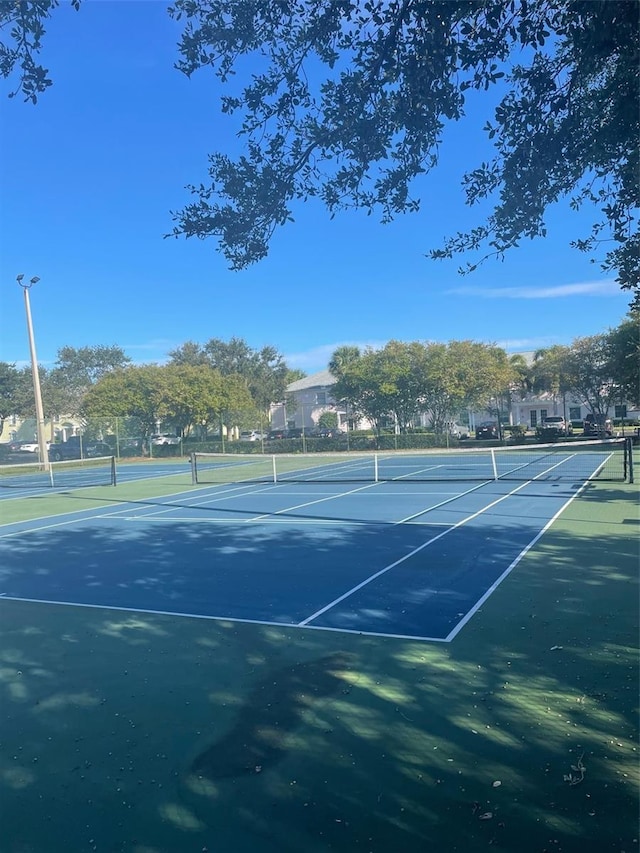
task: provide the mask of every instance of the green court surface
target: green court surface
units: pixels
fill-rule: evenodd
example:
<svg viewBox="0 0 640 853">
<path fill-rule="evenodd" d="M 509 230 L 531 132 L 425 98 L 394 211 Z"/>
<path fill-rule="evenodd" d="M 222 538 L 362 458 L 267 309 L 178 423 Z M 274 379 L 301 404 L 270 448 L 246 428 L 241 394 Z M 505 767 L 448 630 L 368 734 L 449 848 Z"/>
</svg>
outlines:
<svg viewBox="0 0 640 853">
<path fill-rule="evenodd" d="M 0 813 L 2 853 L 195 853 L 219 851 L 275 853 L 474 851 L 498 850 L 529 853 L 630 853 L 638 849 L 638 489 L 628 484 L 593 483 L 574 501 L 450 644 L 438 644 L 230 622 L 1 600 Z M 98 488 L 75 495 L 4 502 L 3 522 L 70 511 L 117 498 Z M 177 480 L 129 485 L 134 498 L 170 493 Z"/>
</svg>

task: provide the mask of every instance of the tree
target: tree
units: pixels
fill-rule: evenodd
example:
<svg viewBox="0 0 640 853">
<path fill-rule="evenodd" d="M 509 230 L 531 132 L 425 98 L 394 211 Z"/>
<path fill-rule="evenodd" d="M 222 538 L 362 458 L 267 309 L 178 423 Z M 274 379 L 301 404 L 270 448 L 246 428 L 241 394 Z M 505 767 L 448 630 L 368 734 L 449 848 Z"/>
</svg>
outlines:
<svg viewBox="0 0 640 853">
<path fill-rule="evenodd" d="M 222 152 L 210 156 L 209 182 L 190 187 L 196 200 L 174 215 L 176 236 L 217 237 L 234 270 L 265 257 L 274 229 L 292 219 L 292 202 L 318 196 L 332 214 L 352 206 L 380 212 L 383 222 L 419 209 L 421 202 L 410 193 L 414 178 L 436 166 L 445 123 L 463 118 L 469 93 L 495 89 L 502 98 L 484 129 L 495 145 L 495 156 L 463 176 L 467 204 L 488 200 L 494 210 L 471 232 L 459 233 L 429 253 L 433 259 L 471 251 L 481 256 L 465 268 L 470 271 L 491 254 L 500 257 L 526 237 L 546 236 L 545 210 L 567 196 L 575 209 L 587 204 L 599 210 L 590 234 L 571 245 L 590 254 L 608 242 L 602 268 L 616 271 L 618 282 L 640 301 L 637 157 L 640 41 L 636 0 L 362 0 L 317 3 L 312 0 L 200 0 L 175 0 L 168 14 L 186 23 L 179 47 L 178 69 L 189 76 L 209 65 L 228 88 L 222 98 L 222 113 L 245 112 L 240 132 L 246 142 L 244 153 L 235 161 Z M 17 91 L 33 102 L 52 83 L 36 60 L 46 22 L 59 0 L 0 4 L 0 30 L 9 31 L 8 43 L 0 45 L 0 73 L 6 78 L 18 72 Z M 247 68 L 251 78 L 242 91 L 228 84 Z"/>
<path fill-rule="evenodd" d="M 177 433 L 187 436 L 194 425 L 210 425 L 219 419 L 223 407 L 224 395 L 223 387 L 224 381 L 220 373 L 206 365 L 173 365 L 163 367 L 166 381 L 166 417 L 173 423 Z"/>
<path fill-rule="evenodd" d="M 569 348 L 563 363 L 566 374 L 567 387 L 583 400 L 593 414 L 605 417 L 613 403 L 620 397 L 620 393 L 607 333 L 575 339 Z"/>
<path fill-rule="evenodd" d="M 59 4 L 59 0 L 37 0 L 37 2 L 12 2 L 5 0 L 0 5 L 0 31 L 8 31 L 9 43 L 0 42 L 0 75 L 5 78 L 17 73 L 18 80 L 15 89 L 9 93 L 9 98 L 21 93 L 26 101 L 30 101 L 35 104 L 38 98 L 53 82 L 47 77 L 48 70 L 36 63 L 36 56 L 40 49 L 45 30 L 44 25 L 51 13 Z M 80 5 L 80 0 L 71 0 L 71 6 L 77 10 Z"/>
<path fill-rule="evenodd" d="M 49 383 L 50 389 L 49 402 L 54 408 L 49 408 L 49 413 L 58 415 L 67 414 L 77 415 L 80 411 L 83 399 L 88 389 L 106 374 L 131 364 L 131 360 L 119 345 L 94 345 L 77 348 L 70 346 L 61 347 L 58 351 L 55 367 L 49 374 Z"/>
<path fill-rule="evenodd" d="M 10 364 L 5 362 L 0 362 L 0 436 L 2 433 L 5 419 L 13 414 L 17 414 L 16 403 L 16 392 L 19 386 L 20 380 L 20 375 L 14 364 Z"/>
<path fill-rule="evenodd" d="M 338 414 L 334 411 L 324 411 L 320 416 L 318 420 L 318 427 L 325 429 L 336 429 L 338 426 Z"/>
<path fill-rule="evenodd" d="M 12 410 L 6 414 L 14 414 L 26 418 L 36 418 L 35 401 L 32 370 L 30 366 L 26 366 L 14 372 L 10 370 L 6 376 L 7 381 L 4 387 L 10 394 L 9 398 L 3 402 L 3 406 L 7 405 Z M 39 375 L 42 383 L 46 382 L 47 371 L 40 366 Z"/>
<path fill-rule="evenodd" d="M 532 389 L 536 394 L 545 393 L 551 394 L 554 402 L 571 390 L 571 368 L 569 364 L 570 348 L 559 345 L 537 350 L 534 354 L 531 370 Z"/>
<path fill-rule="evenodd" d="M 350 364 L 360 358 L 361 354 L 359 347 L 350 345 L 343 345 L 334 351 L 328 365 L 329 370 L 336 378 L 340 378 L 341 375 Z"/>
<path fill-rule="evenodd" d="M 208 357 L 202 346 L 196 342 L 188 341 L 176 349 L 171 351 L 169 355 L 172 363 L 178 365 L 199 365 L 208 364 Z"/>
<path fill-rule="evenodd" d="M 331 374 L 339 380 L 343 375 L 348 366 L 360 358 L 361 354 L 359 347 L 351 345 L 343 345 L 335 350 L 329 362 L 328 367 Z M 347 434 L 357 420 L 356 413 L 351 409 L 348 397 L 339 397 L 341 385 L 334 385 L 332 389 L 332 395 L 337 402 L 343 404 L 345 409 Z"/>
<path fill-rule="evenodd" d="M 255 403 L 255 407 L 261 411 L 265 417 L 271 403 L 283 400 L 287 384 L 291 381 L 290 372 L 281 354 L 272 346 L 265 346 L 258 350 L 252 349 L 243 339 L 234 337 L 227 342 L 213 337 L 203 345 L 189 342 L 170 352 L 171 364 L 206 364 L 219 371 L 222 376 L 238 376 L 243 378 Z"/>
<path fill-rule="evenodd" d="M 482 406 L 494 411 L 499 417 L 500 409 L 499 400 L 513 381 L 514 371 L 504 350 L 495 346 L 472 341 L 452 341 L 447 344 L 429 343 L 426 349 L 426 391 L 424 400 L 425 408 L 429 413 L 432 426 L 436 432 L 444 432 L 446 423 L 456 418 L 463 409 Z"/>
<path fill-rule="evenodd" d="M 611 244 L 602 268 L 616 271 L 621 286 L 638 294 L 640 246 L 637 218 L 639 195 L 637 176 L 639 33 L 637 5 L 633 0 L 423 0 L 315 3 L 310 0 L 266 0 L 241 2 L 176 0 L 169 14 L 186 20 L 177 67 L 188 76 L 209 65 L 228 88 L 222 98 L 223 113 L 243 113 L 244 152 L 235 161 L 223 152 L 210 156 L 209 181 L 190 188 L 196 200 L 175 214 L 174 235 L 216 238 L 234 270 L 265 257 L 274 229 L 292 219 L 292 202 L 317 196 L 332 214 L 351 206 L 380 212 L 383 222 L 420 207 L 410 190 L 413 178 L 436 166 L 445 123 L 462 118 L 470 92 L 495 89 L 503 96 L 485 130 L 495 146 L 495 157 L 464 175 L 463 184 L 469 206 L 488 199 L 494 210 L 476 229 L 455 236 L 430 253 L 433 259 L 471 251 L 482 255 L 469 269 L 491 254 L 500 257 L 526 237 L 545 236 L 544 212 L 559 199 L 569 197 L 574 208 L 587 204 L 599 210 L 591 234 L 572 245 L 590 253 L 606 240 Z M 235 75 L 250 67 L 251 78 L 240 92 Z"/>
<path fill-rule="evenodd" d="M 636 406 L 640 406 L 640 310 L 630 312 L 626 320 L 619 326 L 609 332 L 608 338 L 611 359 L 613 363 L 612 368 L 619 391 L 619 398 L 621 402 L 627 400 Z"/>
<path fill-rule="evenodd" d="M 228 426 L 236 425 L 239 418 L 254 410 L 253 403 L 243 379 L 233 374 L 225 378 L 216 370 L 206 365 L 153 365 L 132 366 L 105 374 L 86 394 L 83 401 L 82 414 L 88 418 L 114 418 L 134 417 L 140 419 L 144 436 L 155 433 L 157 421 L 172 421 L 175 428 L 185 434 L 193 425 L 206 426 L 217 425 L 221 422 Z"/>
<path fill-rule="evenodd" d="M 155 433 L 157 421 L 167 416 L 169 412 L 163 368 L 157 365 L 132 366 L 103 375 L 99 381 L 88 390 L 83 398 L 81 412 L 84 417 L 117 418 L 131 416 L 139 419 L 145 436 Z"/>
<path fill-rule="evenodd" d="M 389 414 L 389 406 L 386 398 L 380 387 L 380 377 L 377 371 L 377 354 L 375 350 L 368 348 L 362 354 L 341 367 L 339 376 L 332 389 L 332 393 L 336 400 L 349 401 L 350 413 L 352 417 L 366 417 L 373 425 L 376 432 L 380 434 L 384 421 Z"/>
<path fill-rule="evenodd" d="M 387 345 L 376 353 L 373 366 L 378 375 L 381 395 L 385 400 L 388 413 L 392 414 L 399 431 L 404 434 L 416 415 L 424 405 L 425 395 L 425 346 L 419 342 L 405 343 L 391 340 Z"/>
</svg>

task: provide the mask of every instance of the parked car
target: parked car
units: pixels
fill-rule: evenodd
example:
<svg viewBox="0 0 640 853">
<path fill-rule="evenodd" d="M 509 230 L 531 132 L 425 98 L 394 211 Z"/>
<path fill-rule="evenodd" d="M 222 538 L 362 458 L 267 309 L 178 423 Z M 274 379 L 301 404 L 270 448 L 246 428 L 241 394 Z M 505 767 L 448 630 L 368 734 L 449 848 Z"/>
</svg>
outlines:
<svg viewBox="0 0 640 853">
<path fill-rule="evenodd" d="M 89 439 L 82 439 L 78 436 L 72 436 L 63 442 L 52 444 L 49 450 L 49 456 L 52 461 L 59 461 L 69 459 L 92 458 L 112 456 L 114 452 L 110 445 L 100 441 Z"/>
<path fill-rule="evenodd" d="M 447 430 L 450 436 L 460 439 L 465 439 L 469 437 L 469 430 L 466 426 L 456 423 L 451 422 L 446 424 Z"/>
<path fill-rule="evenodd" d="M 243 431 L 240 433 L 239 440 L 242 441 L 259 441 L 266 437 L 264 434 L 254 430 L 249 431 Z"/>
<path fill-rule="evenodd" d="M 499 438 L 499 428 L 497 422 L 485 421 L 476 426 L 475 433 L 476 440 L 487 439 L 495 439 Z"/>
<path fill-rule="evenodd" d="M 305 429 L 305 437 L 310 438 L 330 438 L 335 437 L 340 432 L 335 428 L 314 427 L 312 428 Z"/>
<path fill-rule="evenodd" d="M 273 429 L 269 431 L 266 437 L 268 441 L 275 440 L 279 440 L 283 439 L 287 437 L 287 430 L 284 428 L 279 428 L 277 429 Z"/>
<path fill-rule="evenodd" d="M 37 454 L 39 450 L 39 446 L 38 442 L 30 442 L 20 441 L 10 443 L 9 447 L 11 452 L 26 453 Z M 47 440 L 46 445 L 47 449 L 51 447 L 51 442 Z"/>
<path fill-rule="evenodd" d="M 573 434 L 573 426 L 571 422 L 566 420 L 563 416 L 549 416 L 544 419 L 537 429 L 537 433 L 542 436 L 546 436 L 550 438 L 561 436 L 568 436 Z"/>
<path fill-rule="evenodd" d="M 594 437 L 611 437 L 613 434 L 613 423 L 611 419 L 603 415 L 595 415 L 590 413 L 585 416 L 583 423 L 583 435 Z"/>
<path fill-rule="evenodd" d="M 182 439 L 178 436 L 170 434 L 153 434 L 150 439 L 152 445 L 160 446 L 173 445 L 179 445 Z"/>
</svg>

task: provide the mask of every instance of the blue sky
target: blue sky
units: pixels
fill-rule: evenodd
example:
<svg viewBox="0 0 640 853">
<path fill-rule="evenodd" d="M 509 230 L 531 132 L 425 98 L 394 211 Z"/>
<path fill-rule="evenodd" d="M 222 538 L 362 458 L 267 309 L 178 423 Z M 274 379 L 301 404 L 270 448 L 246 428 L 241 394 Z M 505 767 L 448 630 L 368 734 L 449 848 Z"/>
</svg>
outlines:
<svg viewBox="0 0 640 853">
<path fill-rule="evenodd" d="M 185 186 L 206 179 L 207 153 L 237 150 L 233 121 L 219 112 L 220 86 L 211 72 L 200 72 L 190 80 L 173 69 L 181 25 L 169 19 L 163 2 L 88 0 L 77 13 L 67 6 L 56 11 L 48 25 L 41 57 L 55 83 L 34 106 L 6 96 L 11 87 L 5 80 L 0 99 L 2 134 L 2 206 L 0 210 L 1 321 L 0 360 L 24 364 L 29 356 L 22 292 L 14 280 L 18 273 L 41 278 L 30 294 L 39 363 L 52 367 L 59 347 L 119 344 L 135 362 L 165 361 L 170 350 L 189 340 L 244 338 L 255 349 L 269 343 L 283 353 L 289 365 L 310 373 L 324 368 L 335 347 L 345 344 L 381 346 L 390 339 L 432 341 L 467 339 L 497 343 L 511 352 L 529 350 L 604 331 L 623 321 L 630 297 L 585 256 L 569 248 L 569 240 L 586 235 L 592 212 L 575 216 L 565 204 L 548 213 L 548 238 L 525 243 L 502 261 L 488 261 L 469 277 L 456 272 L 465 258 L 433 263 L 425 255 L 446 236 L 480 222 L 482 210 L 465 208 L 459 177 L 490 152 L 480 129 L 489 116 L 481 101 L 471 106 L 468 120 L 447 130 L 439 169 L 415 185 L 423 210 L 385 225 L 359 211 L 330 218 L 319 203 L 300 204 L 294 209 L 295 221 L 276 233 L 268 258 L 245 271 L 231 272 L 215 241 L 162 239 L 172 229 L 171 210 L 179 210 L 190 198 Z"/>
</svg>

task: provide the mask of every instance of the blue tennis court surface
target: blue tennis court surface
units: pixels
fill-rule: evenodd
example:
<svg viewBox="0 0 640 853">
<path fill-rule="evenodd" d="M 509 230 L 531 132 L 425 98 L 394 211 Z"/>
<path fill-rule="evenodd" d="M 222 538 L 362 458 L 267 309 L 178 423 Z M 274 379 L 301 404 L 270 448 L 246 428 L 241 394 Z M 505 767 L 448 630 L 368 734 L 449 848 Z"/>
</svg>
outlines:
<svg viewBox="0 0 640 853">
<path fill-rule="evenodd" d="M 440 483 L 419 482 L 232 484 L 193 488 L 160 497 L 122 502 L 117 489 L 104 488 L 109 507 L 0 526 L 0 594 L 6 598 L 147 611 L 441 641 L 451 640 L 562 509 L 581 490 L 579 483 L 532 480 L 517 483 L 504 481 Z M 184 481 L 187 465 L 123 466 L 118 479 L 180 472 Z"/>
</svg>

